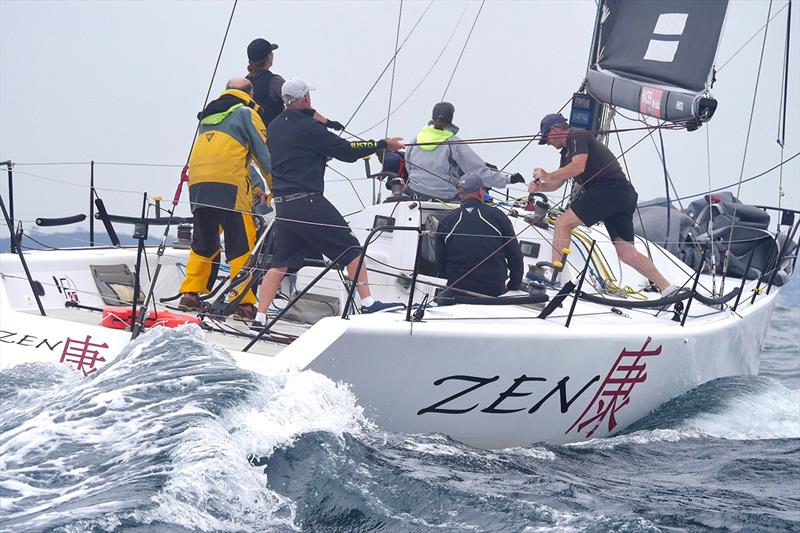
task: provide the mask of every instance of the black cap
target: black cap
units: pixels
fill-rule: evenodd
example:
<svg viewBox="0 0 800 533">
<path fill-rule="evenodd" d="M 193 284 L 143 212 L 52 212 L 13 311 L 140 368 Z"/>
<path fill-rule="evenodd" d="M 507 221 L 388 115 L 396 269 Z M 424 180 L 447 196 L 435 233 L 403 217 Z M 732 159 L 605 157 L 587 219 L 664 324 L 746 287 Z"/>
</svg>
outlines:
<svg viewBox="0 0 800 533">
<path fill-rule="evenodd" d="M 247 54 L 248 58 L 251 62 L 263 60 L 269 53 L 278 48 L 278 44 L 272 44 L 268 41 L 262 38 L 257 38 L 250 43 L 247 48 Z"/>
<path fill-rule="evenodd" d="M 541 136 L 538 143 L 539 145 L 543 145 L 547 143 L 547 135 L 552 127 L 557 126 L 567 126 L 567 121 L 561 114 L 548 114 L 541 120 L 540 129 Z"/>
<path fill-rule="evenodd" d="M 434 120 L 441 119 L 451 125 L 453 120 L 455 109 L 452 103 L 446 102 L 439 102 L 433 107 L 432 114 L 432 119 Z"/>
</svg>

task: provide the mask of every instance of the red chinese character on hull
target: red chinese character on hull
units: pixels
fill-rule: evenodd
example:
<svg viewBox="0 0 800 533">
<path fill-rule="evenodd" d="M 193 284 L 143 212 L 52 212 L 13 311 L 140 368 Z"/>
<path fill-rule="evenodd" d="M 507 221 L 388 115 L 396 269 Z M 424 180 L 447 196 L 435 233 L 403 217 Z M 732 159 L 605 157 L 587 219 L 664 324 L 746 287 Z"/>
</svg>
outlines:
<svg viewBox="0 0 800 533">
<path fill-rule="evenodd" d="M 65 343 L 60 362 L 65 362 L 75 366 L 76 369 L 82 371 L 86 377 L 97 370 L 95 367 L 96 363 L 106 361 L 99 353 L 98 348 L 108 348 L 107 343 L 99 344 L 90 342 L 91 336 L 87 335 L 85 340 L 80 340 L 67 338 Z"/>
<path fill-rule="evenodd" d="M 585 437 L 590 438 L 604 420 L 608 417 L 608 432 L 612 431 L 617 426 L 616 413 L 629 403 L 631 394 L 636 384 L 646 381 L 646 363 L 641 362 L 642 357 L 653 356 L 659 356 L 662 350 L 662 345 L 653 350 L 646 350 L 652 338 L 648 336 L 640 351 L 629 351 L 623 348 L 611 369 L 592 400 L 580 416 L 564 434 L 568 433 L 577 427 L 577 433 L 591 426 Z M 590 414 L 594 405 L 597 405 L 596 414 Z"/>
</svg>

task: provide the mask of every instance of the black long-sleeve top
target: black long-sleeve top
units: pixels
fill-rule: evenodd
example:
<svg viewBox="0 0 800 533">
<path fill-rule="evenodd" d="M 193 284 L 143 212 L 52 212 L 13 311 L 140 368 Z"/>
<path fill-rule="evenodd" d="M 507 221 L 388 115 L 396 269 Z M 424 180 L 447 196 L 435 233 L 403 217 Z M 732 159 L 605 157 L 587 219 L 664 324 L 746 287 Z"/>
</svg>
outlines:
<svg viewBox="0 0 800 533">
<path fill-rule="evenodd" d="M 437 266 L 440 275 L 444 275 L 448 281 L 448 286 L 492 296 L 498 296 L 506 292 L 506 278 L 509 288 L 519 288 L 523 272 L 523 257 L 511 223 L 507 217 L 498 209 L 484 204 L 478 200 L 472 199 L 462 203 L 460 208 L 447 215 L 439 224 L 436 239 L 436 252 Z"/>
<path fill-rule="evenodd" d="M 332 133 L 321 123 L 313 119 L 314 109 L 294 110 L 286 109 L 267 126 L 267 143 L 272 159 L 272 190 L 274 197 L 303 192 L 324 192 L 324 181 L 325 165 L 329 157 L 348 162 L 354 162 L 385 147 L 385 141 L 361 141 L 349 142 Z"/>
</svg>

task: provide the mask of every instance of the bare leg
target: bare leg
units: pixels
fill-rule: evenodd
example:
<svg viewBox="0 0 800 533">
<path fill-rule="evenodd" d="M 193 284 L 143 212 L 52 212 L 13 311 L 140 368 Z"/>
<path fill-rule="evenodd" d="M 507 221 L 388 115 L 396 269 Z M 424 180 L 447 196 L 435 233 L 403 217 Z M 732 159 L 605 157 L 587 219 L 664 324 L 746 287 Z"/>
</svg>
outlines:
<svg viewBox="0 0 800 533">
<path fill-rule="evenodd" d="M 579 226 L 582 222 L 570 208 L 556 219 L 553 243 L 552 256 L 552 262 L 561 261 L 562 257 L 562 250 L 565 248 L 570 248 L 572 230 Z"/>
<path fill-rule="evenodd" d="M 650 258 L 638 252 L 633 244 L 618 238 L 614 240 L 614 245 L 621 261 L 632 267 L 638 272 L 656 284 L 661 292 L 669 287 L 670 283 L 658 270 Z"/>
<path fill-rule="evenodd" d="M 363 264 L 357 282 L 357 291 L 361 299 L 367 298 L 371 295 L 370 290 L 368 285 L 366 264 Z M 348 274 L 351 279 L 355 279 L 356 270 L 358 265 L 359 257 L 358 256 L 350 262 L 346 267 Z"/>
<path fill-rule="evenodd" d="M 278 291 L 282 279 L 288 270 L 287 266 L 269 269 L 263 279 L 259 290 L 258 309 L 258 313 L 265 313 Z"/>
</svg>

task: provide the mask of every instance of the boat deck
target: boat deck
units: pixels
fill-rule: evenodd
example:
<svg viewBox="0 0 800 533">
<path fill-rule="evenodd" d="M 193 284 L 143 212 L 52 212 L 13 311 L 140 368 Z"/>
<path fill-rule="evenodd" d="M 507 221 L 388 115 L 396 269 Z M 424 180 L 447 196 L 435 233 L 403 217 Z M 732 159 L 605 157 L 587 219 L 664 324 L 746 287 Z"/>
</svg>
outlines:
<svg viewBox="0 0 800 533">
<path fill-rule="evenodd" d="M 202 326 L 209 342 L 215 346 L 232 351 L 241 351 L 250 341 L 247 327 L 243 322 L 230 318 L 226 320 L 205 320 Z M 76 308 L 64 308 L 62 309 L 47 309 L 46 312 L 48 317 L 71 322 L 95 326 L 100 325 L 101 312 Z M 275 356 L 284 348 L 287 342 L 281 342 L 265 337 L 253 345 L 249 352 L 255 354 L 267 356 Z M 308 329 L 308 326 L 282 320 L 275 328 L 276 339 L 283 341 L 285 336 L 286 340 L 299 336 Z M 24 312 L 32 315 L 39 316 L 38 310 L 30 310 Z"/>
</svg>

